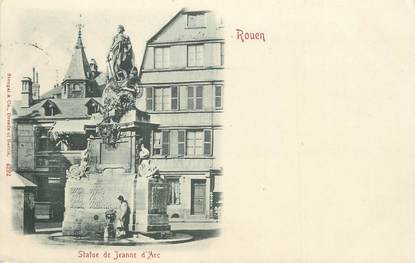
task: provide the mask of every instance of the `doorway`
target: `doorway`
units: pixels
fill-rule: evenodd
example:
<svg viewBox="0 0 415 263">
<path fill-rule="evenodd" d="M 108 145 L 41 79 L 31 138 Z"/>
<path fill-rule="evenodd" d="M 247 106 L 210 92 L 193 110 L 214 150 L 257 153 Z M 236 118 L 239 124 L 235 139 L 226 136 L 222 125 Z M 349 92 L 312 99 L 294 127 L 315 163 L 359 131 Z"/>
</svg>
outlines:
<svg viewBox="0 0 415 263">
<path fill-rule="evenodd" d="M 203 215 L 205 214 L 206 206 L 206 180 L 204 179 L 192 179 L 191 182 L 191 215 Z"/>
</svg>

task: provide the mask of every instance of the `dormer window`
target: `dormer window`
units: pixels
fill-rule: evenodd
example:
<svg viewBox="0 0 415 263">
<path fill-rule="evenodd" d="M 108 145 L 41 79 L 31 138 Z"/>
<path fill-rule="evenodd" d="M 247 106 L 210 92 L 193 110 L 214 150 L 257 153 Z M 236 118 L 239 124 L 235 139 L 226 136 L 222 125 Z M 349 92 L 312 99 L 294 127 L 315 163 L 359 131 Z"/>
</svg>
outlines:
<svg viewBox="0 0 415 263">
<path fill-rule="evenodd" d="M 97 113 L 99 112 L 98 107 L 98 105 L 94 102 L 92 103 L 88 106 L 88 115 L 93 115 L 91 114 Z"/>
<path fill-rule="evenodd" d="M 206 27 L 205 18 L 205 13 L 189 13 L 187 16 L 187 27 L 190 28 Z"/>
<path fill-rule="evenodd" d="M 101 112 L 100 111 L 100 104 L 96 101 L 94 99 L 90 99 L 85 105 L 87 108 L 87 114 L 90 115 L 97 113 Z"/>
<path fill-rule="evenodd" d="M 54 116 L 54 110 L 53 105 L 48 105 L 50 106 L 46 107 L 45 111 L 45 115 L 48 116 Z"/>
<path fill-rule="evenodd" d="M 45 116 L 53 116 L 59 113 L 59 110 L 55 103 L 49 100 L 48 100 L 41 106 L 44 108 L 45 112 Z"/>
</svg>

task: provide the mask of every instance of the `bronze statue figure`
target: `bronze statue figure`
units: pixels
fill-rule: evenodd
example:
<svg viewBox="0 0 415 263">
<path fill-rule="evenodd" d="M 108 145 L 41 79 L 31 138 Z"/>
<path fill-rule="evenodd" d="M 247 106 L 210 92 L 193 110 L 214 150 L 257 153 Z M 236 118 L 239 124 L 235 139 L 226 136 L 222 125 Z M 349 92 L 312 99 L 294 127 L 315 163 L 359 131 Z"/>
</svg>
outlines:
<svg viewBox="0 0 415 263">
<path fill-rule="evenodd" d="M 114 37 L 109 52 L 107 56 L 107 60 L 109 63 L 110 72 L 111 76 L 118 80 L 123 80 L 127 78 L 131 72 L 134 66 L 134 55 L 130 39 L 128 35 L 124 34 L 124 26 L 119 25 L 117 29 L 117 33 Z"/>
</svg>

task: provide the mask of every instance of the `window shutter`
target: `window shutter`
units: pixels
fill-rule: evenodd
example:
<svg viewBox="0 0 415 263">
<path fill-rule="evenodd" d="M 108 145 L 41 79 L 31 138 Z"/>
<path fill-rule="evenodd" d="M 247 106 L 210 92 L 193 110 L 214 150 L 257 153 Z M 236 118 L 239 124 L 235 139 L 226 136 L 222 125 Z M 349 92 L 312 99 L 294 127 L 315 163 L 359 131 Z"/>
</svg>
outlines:
<svg viewBox="0 0 415 263">
<path fill-rule="evenodd" d="M 189 110 L 193 110 L 194 108 L 194 87 L 188 87 L 188 108 Z"/>
<path fill-rule="evenodd" d="M 151 87 L 147 87 L 146 90 L 146 109 L 151 111 L 152 109 L 153 111 L 153 88 Z"/>
<path fill-rule="evenodd" d="M 215 88 L 215 108 L 217 109 L 221 109 L 222 107 L 222 86 L 218 85 L 216 85 Z"/>
<path fill-rule="evenodd" d="M 210 130 L 204 130 L 204 155 L 211 155 L 212 150 L 212 131 Z"/>
<path fill-rule="evenodd" d="M 178 133 L 178 155 L 180 156 L 184 156 L 185 154 L 185 131 L 183 130 L 179 130 Z"/>
<path fill-rule="evenodd" d="M 170 132 L 165 130 L 166 131 L 162 131 L 162 155 L 168 155 L 170 154 L 169 149 L 169 142 L 170 142 L 169 138 Z"/>
<path fill-rule="evenodd" d="M 197 86 L 196 93 L 196 109 L 203 109 L 203 86 Z"/>
<path fill-rule="evenodd" d="M 178 110 L 179 106 L 178 92 L 178 88 L 176 87 L 171 87 L 171 109 L 174 110 Z"/>
</svg>

